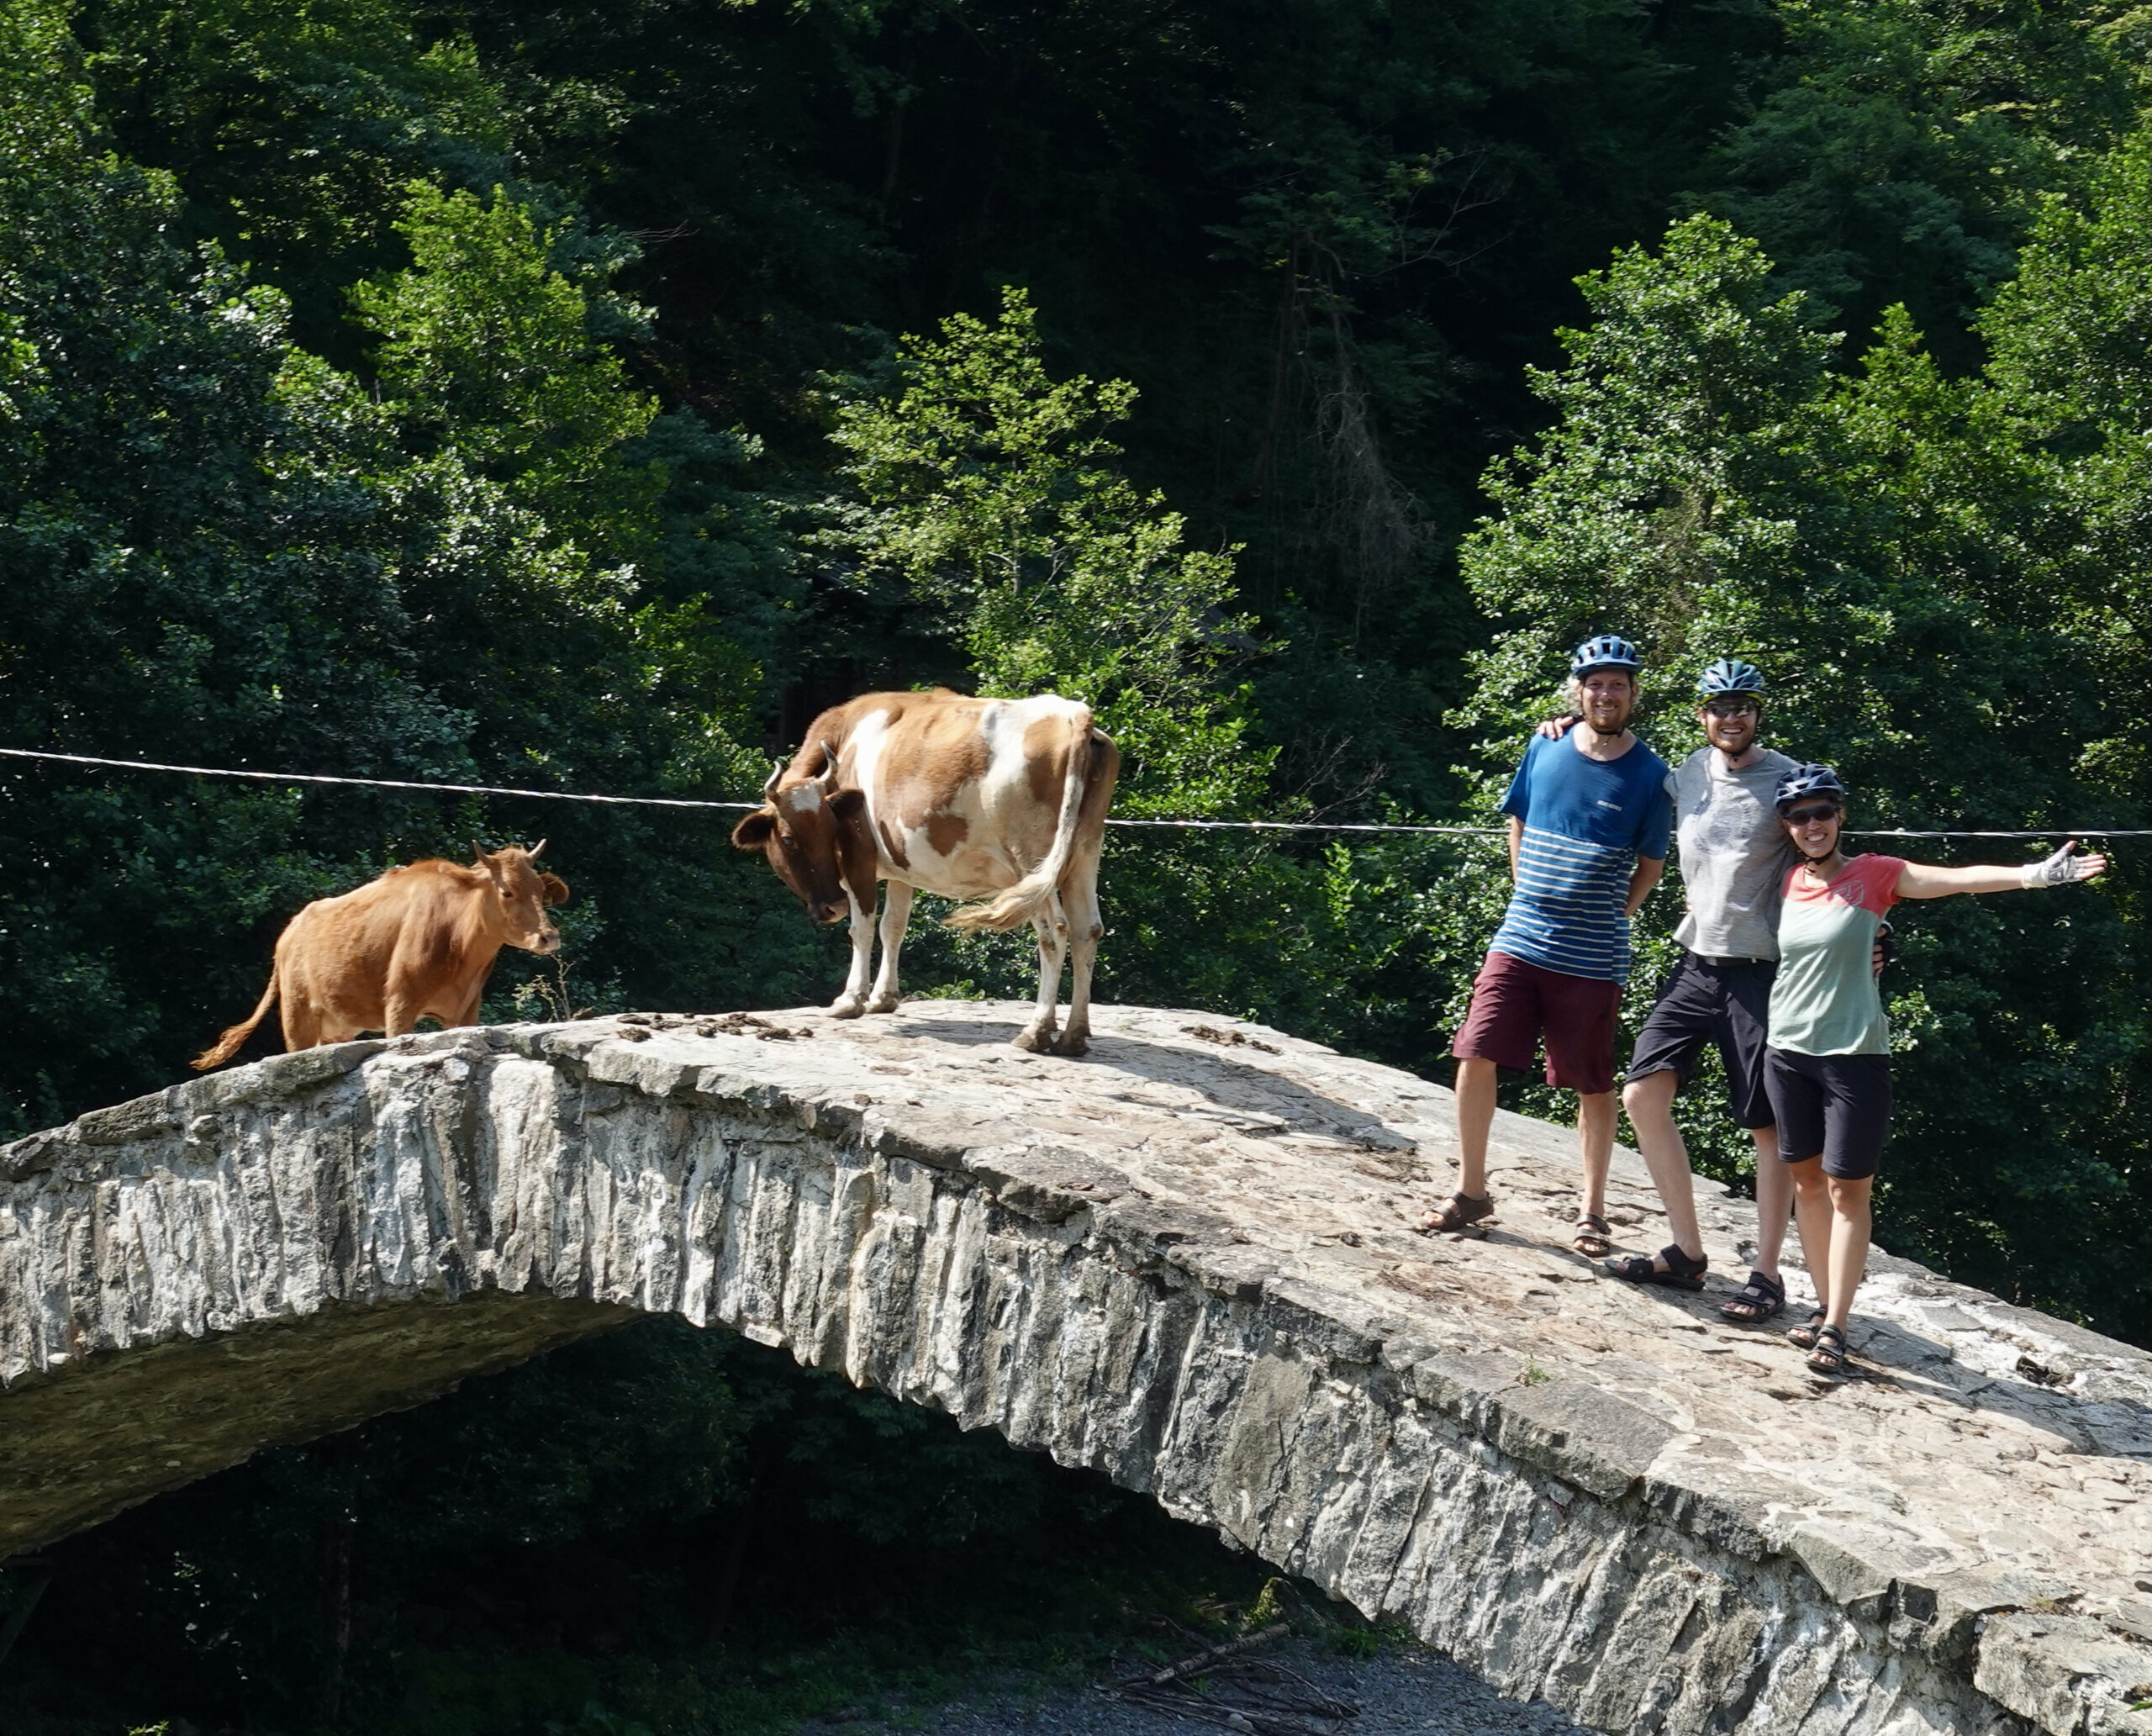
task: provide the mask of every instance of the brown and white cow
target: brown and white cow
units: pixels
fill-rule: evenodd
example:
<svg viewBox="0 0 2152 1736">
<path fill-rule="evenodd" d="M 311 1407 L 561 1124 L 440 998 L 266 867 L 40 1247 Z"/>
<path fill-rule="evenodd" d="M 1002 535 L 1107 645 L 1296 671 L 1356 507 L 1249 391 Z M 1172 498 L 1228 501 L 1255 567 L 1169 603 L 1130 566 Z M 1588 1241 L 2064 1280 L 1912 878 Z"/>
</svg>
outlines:
<svg viewBox="0 0 2152 1736">
<path fill-rule="evenodd" d="M 958 929 L 1007 931 L 1029 920 L 1037 934 L 1040 971 L 1036 1014 L 1014 1041 L 1022 1048 L 1079 1055 L 1088 1047 L 1090 983 L 1102 925 L 1096 889 L 1105 818 L 1119 768 L 1118 752 L 1083 704 L 1049 694 L 1019 700 L 978 699 L 939 689 L 865 695 L 818 716 L 789 765 L 772 773 L 762 806 L 734 830 L 735 846 L 761 850 L 816 922 L 849 918 L 853 954 L 846 986 L 831 1010 L 843 1018 L 896 1006 L 899 954 L 915 889 L 968 901 L 947 920 Z M 1063 957 L 1073 965 L 1069 1016 L 1056 1042 L 1057 1003 Z M 878 880 L 889 883 L 880 923 L 881 963 L 870 984 Z"/>
<path fill-rule="evenodd" d="M 200 1071 L 230 1058 L 278 1001 L 286 1047 L 293 1051 L 377 1031 L 393 1037 L 409 1032 L 428 1015 L 451 1026 L 476 1023 L 485 984 L 504 944 L 544 955 L 557 952 L 562 941 L 545 907 L 566 902 L 570 889 L 556 876 L 535 868 L 542 842 L 528 851 L 512 846 L 489 853 L 477 845 L 474 867 L 430 858 L 392 870 L 351 893 L 309 903 L 288 923 L 277 940 L 270 984 L 251 1018 L 224 1031 L 218 1042 L 191 1064 Z"/>
</svg>

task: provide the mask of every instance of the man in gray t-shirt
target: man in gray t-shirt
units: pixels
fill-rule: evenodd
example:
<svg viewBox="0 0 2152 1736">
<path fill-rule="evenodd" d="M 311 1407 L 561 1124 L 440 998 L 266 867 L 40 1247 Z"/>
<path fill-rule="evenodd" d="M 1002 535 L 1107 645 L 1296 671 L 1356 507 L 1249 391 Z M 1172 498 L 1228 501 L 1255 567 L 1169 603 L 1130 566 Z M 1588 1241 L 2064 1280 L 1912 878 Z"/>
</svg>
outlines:
<svg viewBox="0 0 2152 1736">
<path fill-rule="evenodd" d="M 1675 1243 L 1656 1257 L 1630 1256 L 1607 1263 L 1617 1276 L 1698 1290 L 1706 1268 L 1686 1148 L 1671 1113 L 1675 1096 L 1711 1045 L 1719 1049 L 1727 1077 L 1731 1112 L 1755 1141 L 1759 1232 L 1756 1262 L 1745 1288 L 1721 1311 L 1737 1321 L 1763 1322 L 1783 1308 L 1784 1287 L 1777 1266 L 1791 1206 L 1791 1181 L 1779 1158 L 1775 1121 L 1764 1084 L 1767 1006 L 1779 952 L 1776 931 L 1785 877 L 1796 857 L 1774 809 L 1776 782 L 1796 762 L 1759 744 L 1764 678 L 1752 664 L 1723 658 L 1703 672 L 1698 715 L 1709 745 L 1691 753 L 1668 778 L 1675 804 L 1677 847 L 1688 908 L 1675 933 L 1683 950 L 1637 1038 L 1622 1099 L 1668 1216 Z"/>
</svg>

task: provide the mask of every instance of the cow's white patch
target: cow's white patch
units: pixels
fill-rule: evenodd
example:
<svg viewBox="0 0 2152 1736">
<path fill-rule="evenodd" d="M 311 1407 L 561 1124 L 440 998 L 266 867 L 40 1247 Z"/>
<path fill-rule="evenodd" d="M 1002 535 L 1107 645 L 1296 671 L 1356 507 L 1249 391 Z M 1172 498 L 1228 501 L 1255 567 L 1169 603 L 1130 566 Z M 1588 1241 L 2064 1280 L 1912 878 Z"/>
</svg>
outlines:
<svg viewBox="0 0 2152 1736">
<path fill-rule="evenodd" d="M 821 806 L 821 794 L 818 783 L 810 782 L 794 787 L 785 793 L 784 799 L 787 806 L 795 812 L 804 813 L 815 811 Z"/>
<path fill-rule="evenodd" d="M 870 836 L 875 840 L 878 870 L 885 879 L 892 867 L 881 842 L 879 816 L 886 805 L 886 794 L 880 786 L 879 765 L 889 732 L 891 713 L 878 709 L 860 720 L 852 730 L 846 745 L 850 775 L 841 781 L 862 791 L 866 803 L 865 818 Z"/>
</svg>

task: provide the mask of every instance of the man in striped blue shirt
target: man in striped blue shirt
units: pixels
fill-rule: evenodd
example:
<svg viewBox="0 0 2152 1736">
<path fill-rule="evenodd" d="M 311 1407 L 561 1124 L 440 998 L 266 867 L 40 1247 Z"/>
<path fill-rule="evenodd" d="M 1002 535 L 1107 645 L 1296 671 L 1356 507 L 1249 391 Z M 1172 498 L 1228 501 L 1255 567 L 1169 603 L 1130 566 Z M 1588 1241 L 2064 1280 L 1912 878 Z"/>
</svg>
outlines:
<svg viewBox="0 0 2152 1736">
<path fill-rule="evenodd" d="M 1423 1231 L 1462 1231 L 1492 1213 L 1485 1172 L 1499 1068 L 1529 1070 L 1543 1035 L 1547 1083 L 1577 1091 L 1584 1185 L 1573 1246 L 1596 1258 L 1611 1246 L 1603 1206 L 1617 1116 L 1615 1042 L 1619 1001 L 1630 963 L 1629 921 L 1663 873 L 1673 817 L 1667 765 L 1628 729 L 1642 659 L 1633 646 L 1614 636 L 1599 636 L 1580 646 L 1572 658 L 1572 698 L 1583 720 L 1563 738 L 1533 736 L 1501 807 L 1508 816 L 1513 894 L 1474 989 L 1469 1016 L 1453 1044 L 1461 1163 L 1458 1193 L 1422 1220 Z"/>
</svg>

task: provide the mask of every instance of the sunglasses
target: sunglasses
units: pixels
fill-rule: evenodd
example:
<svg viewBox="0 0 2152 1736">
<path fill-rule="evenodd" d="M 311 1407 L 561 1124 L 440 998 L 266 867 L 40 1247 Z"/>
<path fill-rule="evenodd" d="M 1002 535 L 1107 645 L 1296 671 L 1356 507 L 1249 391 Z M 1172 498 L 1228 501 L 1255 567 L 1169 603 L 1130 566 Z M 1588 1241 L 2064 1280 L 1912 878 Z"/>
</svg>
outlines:
<svg viewBox="0 0 2152 1736">
<path fill-rule="evenodd" d="M 1754 700 L 1713 700 L 1706 703 L 1703 708 L 1707 715 L 1717 718 L 1729 718 L 1760 714 L 1760 705 Z"/>
<path fill-rule="evenodd" d="M 1785 818 L 1790 824 L 1806 825 L 1839 816 L 1841 810 L 1836 805 L 1815 805 L 1791 810 L 1785 814 Z"/>
</svg>

